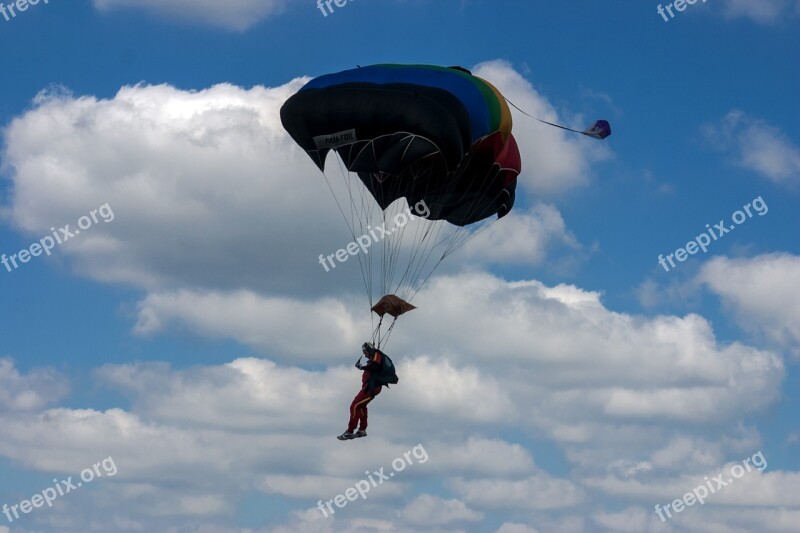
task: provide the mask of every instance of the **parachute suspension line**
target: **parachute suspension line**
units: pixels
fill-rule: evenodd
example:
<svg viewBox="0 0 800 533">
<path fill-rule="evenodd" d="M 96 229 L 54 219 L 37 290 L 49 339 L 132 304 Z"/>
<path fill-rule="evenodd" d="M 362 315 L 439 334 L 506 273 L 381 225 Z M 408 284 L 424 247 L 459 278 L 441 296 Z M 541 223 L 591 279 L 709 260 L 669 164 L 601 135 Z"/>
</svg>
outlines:
<svg viewBox="0 0 800 533">
<path fill-rule="evenodd" d="M 408 290 L 403 296 L 406 300 L 413 290 L 413 296 L 421 289 L 422 285 L 415 287 L 421 277 L 426 271 L 433 253 L 438 249 L 440 244 L 449 239 L 453 242 L 461 235 L 469 232 L 465 227 L 459 227 L 452 231 L 448 237 L 440 240 L 440 236 L 445 226 L 445 220 L 429 221 L 421 234 L 419 225 L 413 241 L 411 256 L 403 276 L 398 283 L 398 288 L 406 282 Z M 429 278 L 449 253 L 449 248 L 452 248 L 452 244 L 447 247 L 427 274 L 425 281 Z M 456 182 L 451 182 L 444 188 L 436 192 L 440 195 L 445 195 L 454 192 Z M 430 182 L 426 180 L 422 182 L 428 184 L 423 196 L 427 197 L 431 191 Z M 476 198 L 468 212 L 469 217 L 475 210 Z M 419 180 L 425 173 L 413 176 L 415 181 Z"/>
<path fill-rule="evenodd" d="M 382 324 L 383 316 L 381 314 L 377 327 L 373 331 L 371 340 L 374 345 L 378 348 L 380 348 L 381 341 L 380 334 L 380 329 Z"/>
<path fill-rule="evenodd" d="M 430 261 L 432 255 L 436 249 L 436 240 L 444 227 L 444 221 L 430 221 L 430 228 L 426 228 L 423 232 L 422 236 L 418 239 L 419 245 L 416 244 L 417 240 L 415 237 L 415 243 L 413 247 L 414 252 L 412 256 L 413 260 L 409 264 L 404 274 L 404 278 L 401 282 L 407 278 L 409 293 L 411 292 Z M 428 274 L 431 275 L 443 258 L 442 255 Z M 433 236 L 435 231 L 435 238 Z"/>
<path fill-rule="evenodd" d="M 384 245 L 382 247 L 384 255 L 384 294 L 397 293 L 397 290 L 392 291 L 393 284 L 403 247 L 405 227 L 409 220 L 407 218 L 403 226 L 397 225 L 397 218 L 402 212 L 403 205 L 407 202 L 402 202 L 398 199 L 387 207 L 383 212 L 384 228 L 388 237 L 383 241 Z M 400 187 L 408 177 L 406 173 L 391 177 L 394 183 L 391 197 L 399 196 Z M 392 220 L 393 224 L 391 228 L 388 227 L 388 219 Z M 405 295 L 398 294 L 401 298 Z"/>
<path fill-rule="evenodd" d="M 384 345 L 388 344 L 388 340 L 394 327 L 397 320 L 397 316 L 396 318 L 395 316 L 383 339 Z"/>
<path fill-rule="evenodd" d="M 361 212 L 360 216 L 355 216 L 359 220 L 361 232 L 359 239 L 367 234 L 370 227 L 369 221 L 372 221 L 375 214 L 374 206 L 370 200 L 368 192 L 361 182 L 355 177 L 353 173 L 347 173 L 348 177 L 350 178 L 349 187 L 351 191 L 351 198 L 353 197 L 352 190 L 354 186 L 358 191 L 360 198 Z M 366 253 L 362 259 L 362 254 L 358 254 L 359 262 L 363 261 L 368 266 L 367 270 L 369 278 L 369 284 L 370 290 L 369 303 L 371 308 L 374 302 L 372 294 L 373 290 L 373 261 L 371 256 Z M 363 227 L 366 222 L 367 228 Z M 361 242 L 357 241 L 354 238 L 354 242 Z"/>
<path fill-rule="evenodd" d="M 471 240 L 476 237 L 482 232 L 500 219 L 496 218 L 482 225 L 478 230 L 473 232 L 468 235 L 460 242 L 456 244 L 445 252 L 443 259 L 455 252 L 466 244 Z"/>
<path fill-rule="evenodd" d="M 405 240 L 405 234 L 412 215 L 406 215 L 402 210 L 402 205 L 407 202 L 400 202 L 397 207 L 399 211 L 394 216 L 392 221 L 396 224 L 392 230 L 394 243 L 392 251 L 392 268 L 387 279 L 389 289 L 394 288 L 393 293 L 398 293 L 403 285 L 409 268 L 413 266 L 418 249 L 416 236 L 419 234 L 419 224 L 417 227 L 414 241 L 410 243 L 410 247 L 403 249 L 402 245 Z M 400 259 L 401 252 L 405 252 L 408 256 L 403 273 L 396 285 L 392 284 L 397 272 L 397 268 L 400 263 Z M 402 214 L 405 219 L 403 226 L 397 225 L 397 217 Z M 406 294 L 405 293 L 398 295 L 402 298 L 405 298 Z"/>
<path fill-rule="evenodd" d="M 413 277 L 416 282 L 423 273 L 423 269 L 430 259 L 434 251 L 443 247 L 439 246 L 446 241 L 454 242 L 460 235 L 469 231 L 464 227 L 457 227 L 444 237 L 440 239 L 440 236 L 445 226 L 445 220 L 440 220 L 436 227 L 436 234 L 425 258 L 425 261 L 420 263 L 420 267 Z M 432 274 L 447 255 L 452 245 L 443 246 L 444 249 L 426 278 Z M 418 292 L 418 288 L 414 293 Z M 447 191 L 452 193 L 452 190 Z"/>
<path fill-rule="evenodd" d="M 431 238 L 434 232 L 438 235 L 444 226 L 444 221 L 428 220 L 426 224 L 418 224 L 410 248 L 409 258 L 402 276 L 397 284 L 397 292 L 403 284 L 407 288 L 401 296 L 405 300 L 414 288 L 421 274 L 424 270 L 435 247 L 436 240 Z M 411 178 L 416 182 L 430 171 L 417 174 L 411 169 Z M 430 181 L 425 180 L 426 188 L 423 197 L 427 197 L 431 190 Z M 406 230 L 404 226 L 401 230 L 401 239 Z"/>
<path fill-rule="evenodd" d="M 333 189 L 327 175 L 323 169 L 322 174 L 337 205 L 348 229 L 355 240 L 355 234 L 353 224 L 348 219 L 344 212 L 340 202 Z M 371 303 L 371 292 L 370 288 L 367 284 L 367 277 L 362 266 L 362 276 L 364 279 L 365 288 L 367 295 Z"/>
<path fill-rule="evenodd" d="M 355 213 L 359 210 L 355 203 L 353 189 L 351 182 L 351 174 L 344 169 L 341 159 L 337 154 L 337 161 L 341 177 L 348 192 L 350 203 L 350 209 L 351 217 L 348 219 L 324 169 L 322 174 L 353 239 L 356 243 L 355 226 L 357 220 L 363 236 L 365 232 L 363 225 L 365 218 L 369 219 L 372 217 L 365 217 L 367 214 L 366 188 L 361 189 L 361 210 L 364 217 L 358 217 Z M 371 260 L 367 258 L 363 258 L 359 256 L 359 264 L 362 274 L 362 278 L 369 303 L 370 310 L 373 306 L 372 285 L 372 264 Z M 376 331 L 379 336 L 380 325 L 380 321 Z M 374 318 L 370 312 L 371 321 L 374 325 Z M 376 333 L 373 333 L 373 340 L 375 339 Z"/>
<path fill-rule="evenodd" d="M 382 335 L 381 331 L 382 323 L 384 317 L 381 315 L 378 324 L 374 329 L 372 334 L 371 341 L 375 346 L 376 348 L 380 349 L 382 344 L 385 347 L 388 342 L 391 333 L 396 323 L 398 317 L 393 317 L 392 323 L 390 325 L 385 334 Z"/>
<path fill-rule="evenodd" d="M 433 273 L 439 265 L 445 258 L 454 253 L 497 221 L 500 218 L 495 218 L 489 221 L 483 220 L 478 231 L 470 231 L 463 227 L 454 230 L 452 234 L 433 246 L 440 244 L 446 240 L 451 241 L 447 245 L 441 257 L 430 272 L 412 295 L 409 300 L 409 304 L 417 294 L 427 283 Z M 480 189 L 486 187 L 492 180 L 497 178 L 503 169 L 499 167 L 497 167 L 483 177 Z M 467 218 L 471 218 L 479 205 L 479 199 L 476 197 L 472 202 L 465 216 Z"/>
<path fill-rule="evenodd" d="M 483 224 L 481 228 L 476 232 L 474 232 L 469 235 L 460 243 L 454 246 L 448 246 L 442 256 L 437 262 L 419 286 L 407 300 L 410 304 L 414 298 L 424 287 L 436 269 L 443 260 L 451 254 L 458 250 L 461 247 L 497 221 L 499 219 L 495 219 L 487 223 Z M 459 233 L 458 229 L 453 233 Z"/>
<path fill-rule="evenodd" d="M 323 175 L 336 202 L 354 241 L 356 240 L 355 229 L 355 220 L 358 218 L 353 216 L 354 207 L 352 194 L 349 195 L 351 206 L 351 217 L 349 221 L 342 208 L 338 198 L 334 192 L 332 187 L 324 170 Z M 362 263 L 362 258 L 359 257 L 359 265 L 362 273 L 362 277 L 366 293 L 372 308 L 372 282 L 371 269 L 369 264 Z M 346 172 L 344 172 L 341 161 L 337 153 L 337 160 L 340 171 L 348 191 L 352 190 L 349 185 Z M 363 224 L 360 219 L 358 224 Z"/>
<path fill-rule="evenodd" d="M 436 221 L 428 221 L 427 224 L 417 224 L 413 240 L 411 242 L 411 250 L 407 264 L 403 274 L 397 284 L 397 289 L 405 283 L 410 287 L 409 292 L 417 280 L 419 270 L 424 268 L 428 257 L 432 249 L 426 253 L 426 249 L 431 241 L 429 238 L 434 229 L 440 229 L 442 225 Z M 418 259 L 424 255 L 426 260 Z M 405 232 L 405 228 L 403 228 L 403 235 Z"/>
<path fill-rule="evenodd" d="M 451 239 L 451 244 L 447 246 L 442 255 L 434 266 L 419 286 L 413 293 L 407 301 L 411 303 L 416 295 L 422 290 L 429 280 L 434 272 L 442 261 L 447 257 L 456 251 L 470 240 L 497 221 L 499 219 L 495 219 L 487 223 L 484 223 L 478 231 L 470 234 L 458 244 L 453 245 Z M 452 239 L 461 232 L 465 228 L 459 228 L 459 230 L 455 230 L 453 234 L 450 238 Z M 446 238 L 439 242 L 443 242 L 448 238 Z"/>
</svg>

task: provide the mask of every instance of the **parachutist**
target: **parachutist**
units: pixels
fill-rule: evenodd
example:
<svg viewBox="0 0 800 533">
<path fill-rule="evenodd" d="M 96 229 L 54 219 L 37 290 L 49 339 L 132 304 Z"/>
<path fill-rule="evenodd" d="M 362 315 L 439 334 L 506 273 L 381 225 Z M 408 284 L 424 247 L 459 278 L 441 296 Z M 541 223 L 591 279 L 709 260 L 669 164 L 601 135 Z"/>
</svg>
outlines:
<svg viewBox="0 0 800 533">
<path fill-rule="evenodd" d="M 382 386 L 398 382 L 393 363 L 386 355 L 369 342 L 365 342 L 362 346 L 362 353 L 368 360 L 367 365 L 361 365 L 359 358 L 355 365 L 362 373 L 362 388 L 356 396 L 350 406 L 350 417 L 347 430 L 336 438 L 340 440 L 348 440 L 367 436 L 366 430 L 368 413 L 367 404 L 373 400 L 382 390 Z"/>
</svg>

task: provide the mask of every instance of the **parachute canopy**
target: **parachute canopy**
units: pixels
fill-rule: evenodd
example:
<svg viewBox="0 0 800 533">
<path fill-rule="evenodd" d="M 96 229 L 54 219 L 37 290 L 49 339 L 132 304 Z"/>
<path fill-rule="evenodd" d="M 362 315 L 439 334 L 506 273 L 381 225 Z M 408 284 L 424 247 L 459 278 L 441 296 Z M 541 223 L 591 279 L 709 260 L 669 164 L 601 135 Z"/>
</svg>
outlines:
<svg viewBox="0 0 800 533">
<path fill-rule="evenodd" d="M 424 201 L 430 212 L 425 216 L 430 220 L 446 220 L 454 225 L 464 226 L 495 215 L 502 217 L 512 208 L 517 176 L 521 169 L 521 160 L 516 142 L 511 134 L 512 120 L 506 101 L 494 86 L 463 69 L 421 65 L 375 65 L 322 76 L 311 80 L 285 103 L 281 110 L 283 126 L 322 171 L 328 151 L 337 151 L 348 171 L 356 172 L 382 210 L 404 196 L 410 205 Z"/>
</svg>

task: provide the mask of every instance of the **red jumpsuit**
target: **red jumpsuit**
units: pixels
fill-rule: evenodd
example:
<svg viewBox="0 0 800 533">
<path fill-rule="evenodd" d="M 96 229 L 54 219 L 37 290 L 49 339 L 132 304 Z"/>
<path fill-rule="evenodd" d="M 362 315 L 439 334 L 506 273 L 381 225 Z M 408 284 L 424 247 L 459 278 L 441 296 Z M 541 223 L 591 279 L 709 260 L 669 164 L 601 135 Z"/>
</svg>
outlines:
<svg viewBox="0 0 800 533">
<path fill-rule="evenodd" d="M 381 365 L 381 356 L 380 352 L 376 352 L 375 356 L 366 365 L 362 367 L 363 372 L 362 377 L 362 389 L 356 396 L 350 406 L 350 417 L 347 430 L 352 433 L 360 423 L 360 430 L 366 430 L 368 413 L 367 404 L 376 396 L 381 392 L 382 387 L 379 385 L 367 392 L 369 379 L 372 372 L 380 369 Z"/>
</svg>

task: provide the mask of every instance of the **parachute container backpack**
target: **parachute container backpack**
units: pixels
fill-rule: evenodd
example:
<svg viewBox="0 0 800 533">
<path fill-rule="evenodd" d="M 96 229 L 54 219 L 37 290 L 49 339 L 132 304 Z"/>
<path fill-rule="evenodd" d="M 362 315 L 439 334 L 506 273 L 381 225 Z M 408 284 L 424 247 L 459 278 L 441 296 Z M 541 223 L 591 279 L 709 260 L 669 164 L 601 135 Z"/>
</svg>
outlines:
<svg viewBox="0 0 800 533">
<path fill-rule="evenodd" d="M 385 353 L 380 352 L 382 361 L 380 370 L 377 373 L 372 379 L 374 380 L 374 385 L 388 386 L 391 384 L 397 384 L 399 381 L 393 361 Z"/>
<path fill-rule="evenodd" d="M 491 84 L 460 67 L 381 64 L 320 76 L 308 82 L 280 108 L 283 127 L 321 170 L 355 243 L 359 237 L 371 240 L 368 253 L 356 253 L 375 327 L 372 340 L 378 347 L 386 341 L 398 317 L 416 307 L 410 303 L 442 261 L 493 222 L 506 215 L 514 205 L 517 178 L 521 170 L 521 155 L 513 136 L 511 114 L 503 96 Z M 338 164 L 325 164 L 330 151 L 338 155 Z M 384 332 L 384 315 L 392 316 L 392 322 Z"/>
</svg>

